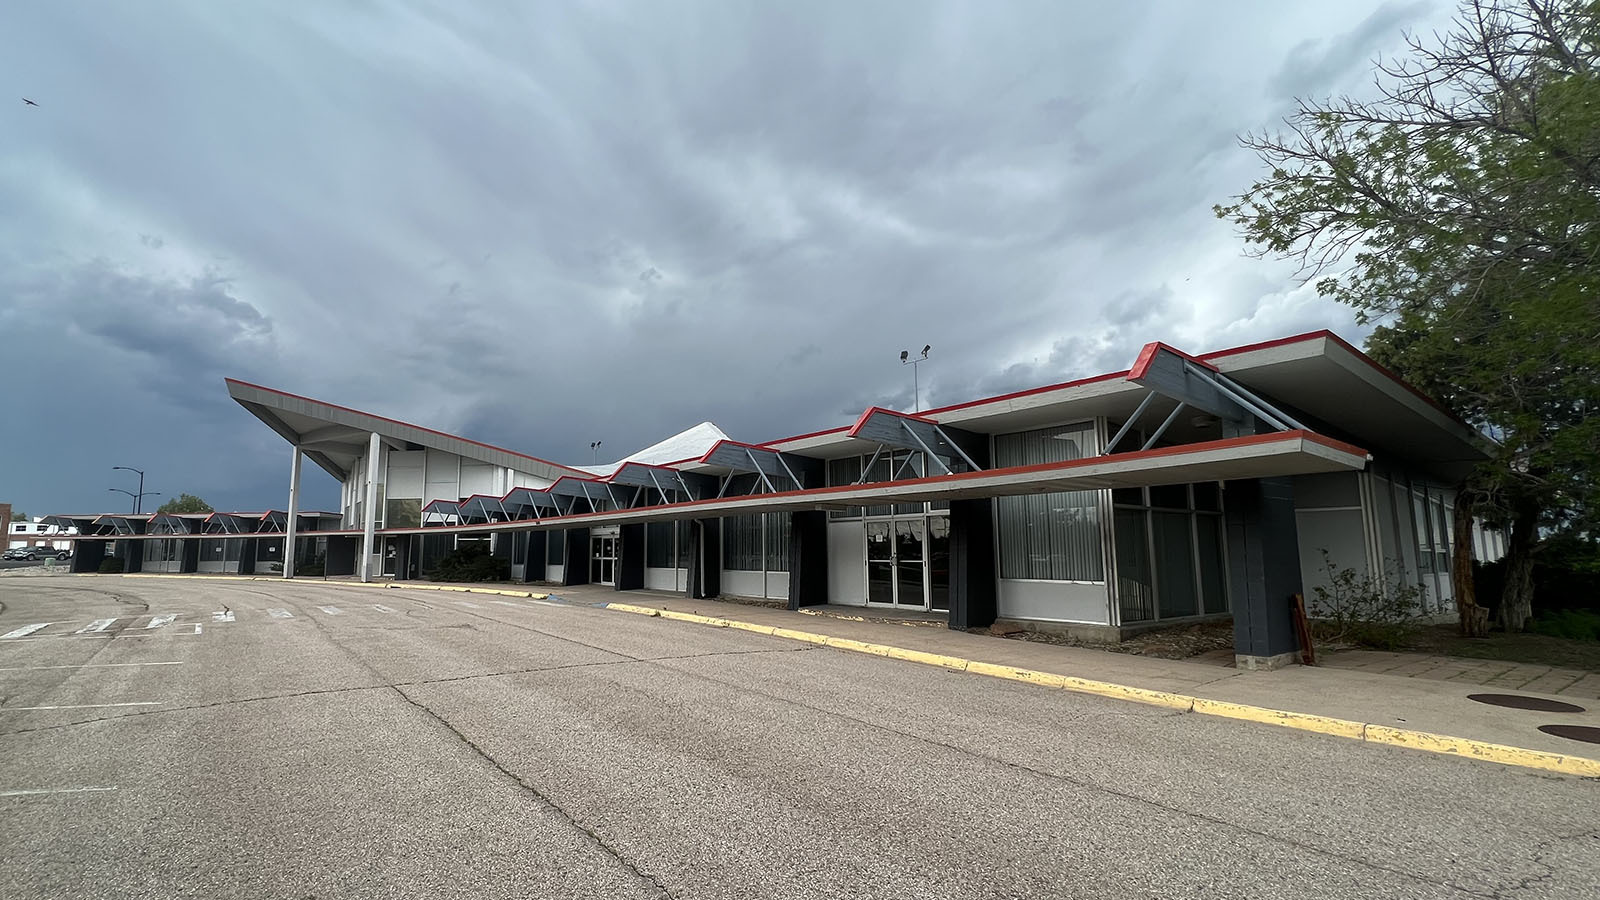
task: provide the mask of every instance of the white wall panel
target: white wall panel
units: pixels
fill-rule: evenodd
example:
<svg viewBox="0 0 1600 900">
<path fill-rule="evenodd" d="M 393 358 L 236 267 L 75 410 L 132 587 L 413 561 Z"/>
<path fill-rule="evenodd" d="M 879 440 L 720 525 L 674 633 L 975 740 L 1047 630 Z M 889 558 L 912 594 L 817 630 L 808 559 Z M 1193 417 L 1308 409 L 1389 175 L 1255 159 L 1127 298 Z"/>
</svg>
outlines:
<svg viewBox="0 0 1600 900">
<path fill-rule="evenodd" d="M 721 577 L 721 594 L 753 598 L 760 598 L 764 596 L 763 573 L 759 572 L 732 570 L 723 570 Z"/>
<path fill-rule="evenodd" d="M 862 521 L 829 521 L 827 528 L 828 566 L 828 603 L 865 606 L 865 547 L 864 526 Z"/>
<path fill-rule="evenodd" d="M 489 464 L 465 459 L 461 459 L 460 497 L 464 498 L 477 494 L 500 496 L 505 492 L 495 490 L 495 482 L 496 468 Z"/>
<path fill-rule="evenodd" d="M 464 495 L 459 492 L 458 477 L 459 456 L 443 451 L 428 449 L 426 453 L 426 475 L 424 504 L 436 500 L 456 501 Z"/>
<path fill-rule="evenodd" d="M 426 451 L 397 451 L 391 450 L 388 455 L 388 474 L 386 480 L 386 498 L 419 498 L 423 496 L 423 473 Z"/>
<path fill-rule="evenodd" d="M 1000 617 L 1005 618 L 1088 624 L 1109 624 L 1109 592 L 1105 583 L 1076 583 L 1002 580 L 999 584 L 998 611 Z"/>
<path fill-rule="evenodd" d="M 647 568 L 645 574 L 645 588 L 650 590 L 667 591 L 682 591 L 686 585 L 686 570 L 671 568 Z"/>
</svg>

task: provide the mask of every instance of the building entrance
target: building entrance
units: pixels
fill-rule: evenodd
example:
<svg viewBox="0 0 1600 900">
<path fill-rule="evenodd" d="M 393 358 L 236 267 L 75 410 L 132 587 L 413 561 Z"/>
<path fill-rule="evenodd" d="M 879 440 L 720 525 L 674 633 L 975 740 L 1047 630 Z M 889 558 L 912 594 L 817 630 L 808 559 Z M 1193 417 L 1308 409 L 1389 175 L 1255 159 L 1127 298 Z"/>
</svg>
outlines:
<svg viewBox="0 0 1600 900">
<path fill-rule="evenodd" d="M 617 529 L 596 529 L 591 534 L 591 583 L 612 586 L 616 585 L 616 568 L 619 555 L 619 547 L 620 537 Z"/>
<path fill-rule="evenodd" d="M 869 605 L 912 610 L 949 611 L 949 536 L 948 517 L 943 514 L 867 520 L 865 524 L 867 601 Z"/>
</svg>

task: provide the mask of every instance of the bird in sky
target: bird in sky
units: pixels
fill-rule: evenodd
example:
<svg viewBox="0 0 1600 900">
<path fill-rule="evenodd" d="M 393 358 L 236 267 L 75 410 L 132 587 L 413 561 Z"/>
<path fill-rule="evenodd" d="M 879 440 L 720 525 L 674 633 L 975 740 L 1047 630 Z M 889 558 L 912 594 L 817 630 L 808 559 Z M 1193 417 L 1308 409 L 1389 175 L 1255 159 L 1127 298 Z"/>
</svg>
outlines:
<svg viewBox="0 0 1600 900">
<path fill-rule="evenodd" d="M 25 104 L 31 106 L 39 107 L 39 104 L 25 97 L 21 98 Z"/>
</svg>

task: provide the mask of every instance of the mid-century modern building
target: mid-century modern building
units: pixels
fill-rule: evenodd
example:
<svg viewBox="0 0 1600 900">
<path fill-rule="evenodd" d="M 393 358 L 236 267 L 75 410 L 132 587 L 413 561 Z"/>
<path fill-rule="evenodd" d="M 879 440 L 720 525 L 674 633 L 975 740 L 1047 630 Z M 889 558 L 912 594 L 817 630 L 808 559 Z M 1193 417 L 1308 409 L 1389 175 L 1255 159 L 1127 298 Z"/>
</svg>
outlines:
<svg viewBox="0 0 1600 900">
<path fill-rule="evenodd" d="M 1290 598 L 1327 584 L 1330 566 L 1424 588 L 1430 610 L 1447 613 L 1453 487 L 1486 452 L 1486 438 L 1330 332 L 1323 331 L 1194 356 L 1157 342 L 1145 347 L 1129 370 L 911 413 L 873 407 L 837 428 L 757 443 L 737 442 L 707 422 L 609 466 L 570 466 L 255 384 L 227 380 L 229 395 L 292 446 L 287 510 L 249 515 L 51 517 L 82 531 L 75 569 L 92 572 L 107 552 L 137 556 L 143 570 L 294 573 L 312 563 L 325 575 L 414 579 L 462 544 L 474 542 L 502 558 L 516 581 L 764 598 L 790 605 L 844 604 L 947 614 L 951 627 L 982 627 L 998 618 L 1111 633 L 1232 613 L 1241 664 L 1278 664 L 1294 652 Z M 300 468 L 309 459 L 342 485 L 337 513 L 299 511 Z M 1487 560 L 1502 552 L 1498 534 L 1474 528 L 1475 553 Z"/>
</svg>

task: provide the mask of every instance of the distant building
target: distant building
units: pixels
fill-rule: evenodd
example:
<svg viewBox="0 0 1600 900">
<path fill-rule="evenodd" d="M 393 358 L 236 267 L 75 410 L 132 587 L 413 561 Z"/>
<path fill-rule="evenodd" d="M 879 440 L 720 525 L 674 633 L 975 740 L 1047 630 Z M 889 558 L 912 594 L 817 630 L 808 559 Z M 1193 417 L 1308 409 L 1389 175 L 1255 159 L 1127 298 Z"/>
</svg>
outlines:
<svg viewBox="0 0 1600 900">
<path fill-rule="evenodd" d="M 12 520 L 7 529 L 7 549 L 30 546 L 42 546 L 58 549 L 69 549 L 72 545 L 72 541 L 56 539 L 66 536 L 79 534 L 76 527 L 48 523 L 41 519 Z"/>
</svg>

